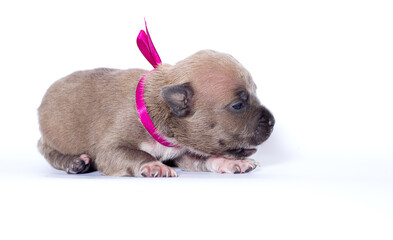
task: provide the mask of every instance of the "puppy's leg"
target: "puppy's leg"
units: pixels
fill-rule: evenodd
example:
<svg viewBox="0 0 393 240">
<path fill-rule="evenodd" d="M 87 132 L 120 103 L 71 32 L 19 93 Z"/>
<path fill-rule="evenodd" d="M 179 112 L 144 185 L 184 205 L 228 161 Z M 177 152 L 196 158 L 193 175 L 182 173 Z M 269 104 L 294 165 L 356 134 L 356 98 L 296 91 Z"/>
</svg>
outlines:
<svg viewBox="0 0 393 240">
<path fill-rule="evenodd" d="M 89 156 L 85 154 L 79 155 L 71 155 L 63 154 L 55 149 L 49 146 L 41 139 L 38 142 L 38 148 L 40 152 L 54 168 L 65 171 L 68 173 L 72 174 L 85 173 L 93 169 L 91 166 L 91 160 Z"/>
<path fill-rule="evenodd" d="M 176 171 L 170 167 L 165 165 L 146 152 L 139 150 L 132 149 L 127 147 L 115 147 L 111 148 L 107 148 L 99 152 L 95 161 L 97 166 L 98 171 L 105 175 L 112 176 L 132 176 L 155 177 L 177 177 Z"/>
<path fill-rule="evenodd" d="M 250 159 L 229 159 L 222 157 L 217 157 L 201 158 L 196 156 L 190 155 L 185 155 L 180 158 L 175 160 L 175 164 L 181 169 L 185 171 L 206 171 L 222 173 L 232 173 L 236 174 L 239 173 L 246 173 L 251 171 L 255 169 L 260 164 L 254 160 Z"/>
</svg>

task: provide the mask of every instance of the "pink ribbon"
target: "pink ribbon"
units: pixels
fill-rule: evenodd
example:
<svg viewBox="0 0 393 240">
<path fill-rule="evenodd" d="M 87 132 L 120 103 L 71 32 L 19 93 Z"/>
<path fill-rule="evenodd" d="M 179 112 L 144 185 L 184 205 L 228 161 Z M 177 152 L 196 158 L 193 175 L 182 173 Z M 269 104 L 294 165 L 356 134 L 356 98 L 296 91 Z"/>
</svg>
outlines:
<svg viewBox="0 0 393 240">
<path fill-rule="evenodd" d="M 149 34 L 147 27 L 146 20 L 145 22 L 146 32 L 143 30 L 141 30 L 137 38 L 137 44 L 140 50 L 145 57 L 152 65 L 155 68 L 149 72 L 142 77 L 138 83 L 136 90 L 136 105 L 139 117 L 142 123 L 145 128 L 154 139 L 161 144 L 167 147 L 176 147 L 178 146 L 169 142 L 162 136 L 158 132 L 147 111 L 146 106 L 144 99 L 144 88 L 147 77 L 151 72 L 155 71 L 158 66 L 162 63 L 160 58 L 154 46 Z"/>
<path fill-rule="evenodd" d="M 145 19 L 145 24 L 146 32 L 143 30 L 141 30 L 137 38 L 137 43 L 138 47 L 147 60 L 148 60 L 153 67 L 157 69 L 158 65 L 162 63 L 160 58 L 155 48 L 148 31 L 146 21 Z"/>
</svg>

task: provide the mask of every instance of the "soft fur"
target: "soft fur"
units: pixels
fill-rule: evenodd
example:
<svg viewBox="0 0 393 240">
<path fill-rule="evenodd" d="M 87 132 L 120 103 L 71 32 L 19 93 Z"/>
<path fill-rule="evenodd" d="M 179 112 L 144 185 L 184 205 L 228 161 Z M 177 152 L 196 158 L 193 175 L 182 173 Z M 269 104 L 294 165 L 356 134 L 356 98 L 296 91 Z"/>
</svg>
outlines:
<svg viewBox="0 0 393 240">
<path fill-rule="evenodd" d="M 169 161 L 182 169 L 192 171 L 211 171 L 235 173 L 243 173 L 253 169 L 258 165 L 255 161 L 245 158 L 255 152 L 254 148 L 269 137 L 273 129 L 274 119 L 270 112 L 260 104 L 256 96 L 256 87 L 248 71 L 230 55 L 206 50 L 195 54 L 173 66 L 165 64 L 160 66 L 147 77 L 145 88 L 145 100 L 148 112 L 159 132 L 169 140 L 181 146 L 177 148 L 165 147 L 156 142 L 144 128 L 139 119 L 135 103 L 135 93 L 137 82 L 149 71 L 138 69 L 123 70 L 111 69 L 99 69 L 76 72 L 57 81 L 47 91 L 38 110 L 40 127 L 42 136 L 38 144 L 40 151 L 53 167 L 72 173 L 79 173 L 96 170 L 105 175 L 118 176 L 177 176 L 175 170 L 161 163 Z M 234 109 L 233 105 L 240 102 L 243 108 L 239 110 Z"/>
</svg>

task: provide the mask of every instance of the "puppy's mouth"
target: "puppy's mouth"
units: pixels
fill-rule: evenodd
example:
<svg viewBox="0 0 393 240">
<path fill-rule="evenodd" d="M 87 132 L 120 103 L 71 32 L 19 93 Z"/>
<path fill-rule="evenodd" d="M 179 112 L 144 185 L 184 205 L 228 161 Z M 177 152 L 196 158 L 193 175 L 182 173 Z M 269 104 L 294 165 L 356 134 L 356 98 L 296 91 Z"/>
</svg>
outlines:
<svg viewBox="0 0 393 240">
<path fill-rule="evenodd" d="M 258 150 L 255 148 L 237 148 L 235 149 L 230 149 L 226 150 L 226 154 L 231 156 L 236 157 L 242 158 L 250 156 L 256 152 Z"/>
</svg>

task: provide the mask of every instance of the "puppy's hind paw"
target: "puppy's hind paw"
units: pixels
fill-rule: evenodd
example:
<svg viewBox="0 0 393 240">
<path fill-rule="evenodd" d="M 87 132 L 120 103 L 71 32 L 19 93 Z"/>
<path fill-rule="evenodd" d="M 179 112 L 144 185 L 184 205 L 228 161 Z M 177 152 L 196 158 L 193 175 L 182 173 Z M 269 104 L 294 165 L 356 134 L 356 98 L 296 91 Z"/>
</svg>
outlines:
<svg viewBox="0 0 393 240">
<path fill-rule="evenodd" d="M 70 174 L 75 174 L 84 173 L 88 171 L 90 167 L 90 158 L 88 155 L 84 154 L 77 158 L 72 160 L 69 164 L 66 170 L 67 173 Z"/>
<path fill-rule="evenodd" d="M 145 177 L 178 177 L 178 176 L 175 170 L 172 168 L 158 161 L 154 161 L 144 164 L 140 169 L 140 176 Z"/>
</svg>

